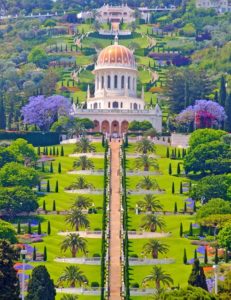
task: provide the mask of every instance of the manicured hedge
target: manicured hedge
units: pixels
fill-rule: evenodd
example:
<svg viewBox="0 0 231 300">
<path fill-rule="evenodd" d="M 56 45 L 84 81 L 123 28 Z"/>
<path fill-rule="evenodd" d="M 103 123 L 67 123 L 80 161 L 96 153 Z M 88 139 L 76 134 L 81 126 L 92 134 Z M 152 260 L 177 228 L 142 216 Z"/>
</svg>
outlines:
<svg viewBox="0 0 231 300">
<path fill-rule="evenodd" d="M 19 138 L 22 138 L 26 140 L 34 146 L 48 146 L 58 144 L 60 143 L 60 137 L 58 133 L 52 132 L 43 133 L 41 132 L 22 132 L 0 131 L 0 140 L 15 140 Z"/>
</svg>

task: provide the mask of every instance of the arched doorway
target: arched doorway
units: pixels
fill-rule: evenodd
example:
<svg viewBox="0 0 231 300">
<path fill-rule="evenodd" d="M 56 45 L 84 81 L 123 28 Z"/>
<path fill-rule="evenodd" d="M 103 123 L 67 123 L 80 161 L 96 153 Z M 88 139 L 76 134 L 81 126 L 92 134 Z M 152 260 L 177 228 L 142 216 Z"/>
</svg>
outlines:
<svg viewBox="0 0 231 300">
<path fill-rule="evenodd" d="M 100 125 L 99 121 L 95 120 L 94 121 L 94 130 L 93 128 L 94 132 L 99 132 L 100 130 Z"/>
<path fill-rule="evenodd" d="M 103 133 L 110 133 L 110 125 L 108 121 L 106 120 L 105 119 L 102 123 L 101 130 Z"/>
<path fill-rule="evenodd" d="M 129 125 L 128 121 L 126 121 L 124 120 L 121 124 L 121 134 L 126 133 L 128 131 L 128 127 Z"/>
<path fill-rule="evenodd" d="M 111 134 L 115 135 L 119 135 L 119 122 L 114 120 L 111 125 Z"/>
</svg>

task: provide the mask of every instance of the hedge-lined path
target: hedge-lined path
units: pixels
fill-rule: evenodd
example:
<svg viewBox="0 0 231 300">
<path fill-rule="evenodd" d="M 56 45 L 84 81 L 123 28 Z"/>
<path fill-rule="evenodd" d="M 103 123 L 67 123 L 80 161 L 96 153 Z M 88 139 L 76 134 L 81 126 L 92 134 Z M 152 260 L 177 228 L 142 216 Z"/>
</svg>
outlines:
<svg viewBox="0 0 231 300">
<path fill-rule="evenodd" d="M 121 260 L 121 238 L 120 234 L 121 224 L 121 214 L 120 207 L 121 209 L 120 198 L 120 177 L 119 173 L 120 165 L 120 159 L 119 155 L 120 151 L 120 143 L 117 141 L 112 141 L 110 145 L 111 151 L 111 187 L 110 210 L 110 234 L 109 253 L 110 257 L 109 268 L 109 300 L 121 300 L 121 293 L 122 289 L 121 278 L 122 271 Z"/>
</svg>

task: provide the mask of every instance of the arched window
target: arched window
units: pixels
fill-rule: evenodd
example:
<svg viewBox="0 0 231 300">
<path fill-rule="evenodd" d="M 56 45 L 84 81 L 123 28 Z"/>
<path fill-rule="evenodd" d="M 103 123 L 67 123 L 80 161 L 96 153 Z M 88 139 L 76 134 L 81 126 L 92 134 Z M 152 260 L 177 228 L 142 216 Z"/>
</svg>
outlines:
<svg viewBox="0 0 231 300">
<path fill-rule="evenodd" d="M 138 110 L 136 109 L 138 108 L 136 103 L 134 103 L 134 110 Z"/>
<path fill-rule="evenodd" d="M 101 89 L 104 89 L 104 76 L 102 76 L 101 79 Z"/>
<path fill-rule="evenodd" d="M 114 77 L 114 88 L 117 89 L 118 87 L 118 77 L 116 74 Z"/>
<path fill-rule="evenodd" d="M 94 103 L 94 109 L 97 109 L 98 106 L 97 103 Z"/>
<path fill-rule="evenodd" d="M 131 80 L 129 75 L 128 80 L 128 89 L 130 89 L 130 82 Z"/>
<path fill-rule="evenodd" d="M 108 75 L 107 82 L 107 88 L 110 89 L 111 87 L 111 79 L 110 75 Z"/>
<path fill-rule="evenodd" d="M 121 78 L 121 88 L 124 89 L 124 78 L 125 80 L 124 76 L 124 74 Z"/>
<path fill-rule="evenodd" d="M 114 103 L 113 101 L 112 107 L 114 108 L 118 108 L 119 106 L 118 102 L 116 100 Z"/>
<path fill-rule="evenodd" d="M 108 108 L 110 108 L 110 104 L 112 103 L 108 102 Z"/>
<path fill-rule="evenodd" d="M 133 78 L 133 90 L 135 90 L 135 78 Z"/>
<path fill-rule="evenodd" d="M 120 108 L 123 108 L 123 102 L 120 103 Z"/>
</svg>

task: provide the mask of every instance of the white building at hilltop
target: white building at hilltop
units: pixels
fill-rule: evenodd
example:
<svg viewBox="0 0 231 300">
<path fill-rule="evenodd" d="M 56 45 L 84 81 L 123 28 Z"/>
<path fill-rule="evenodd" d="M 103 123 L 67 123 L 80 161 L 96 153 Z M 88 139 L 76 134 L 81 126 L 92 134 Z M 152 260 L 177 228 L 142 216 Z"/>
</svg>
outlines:
<svg viewBox="0 0 231 300">
<path fill-rule="evenodd" d="M 211 9 L 211 8 L 216 10 L 216 11 L 220 13 L 231 12 L 231 0 L 196 0 L 196 7 L 198 8 Z"/>
<path fill-rule="evenodd" d="M 95 126 L 94 131 L 108 133 L 106 134 L 120 135 L 127 132 L 129 123 L 132 121 L 149 121 L 158 132 L 162 132 L 162 112 L 158 104 L 152 109 L 145 109 L 144 93 L 143 89 L 141 98 L 137 97 L 137 79 L 138 73 L 134 56 L 130 50 L 124 46 L 118 44 L 118 40 L 116 36 L 115 44 L 107 47 L 100 52 L 95 68 L 93 72 L 95 76 L 95 93 L 92 98 L 88 87 L 87 100 L 87 109 L 78 108 L 74 103 L 72 109 L 72 115 L 81 118 L 88 118 L 94 122 Z"/>
</svg>

